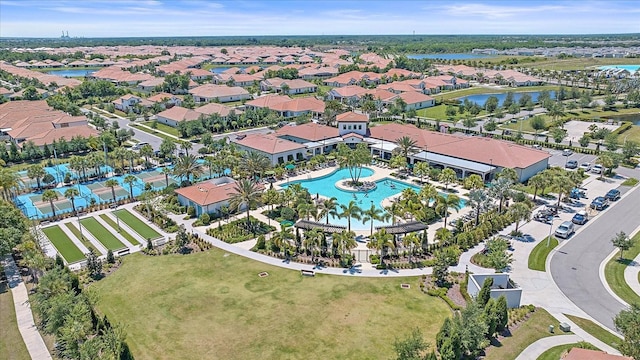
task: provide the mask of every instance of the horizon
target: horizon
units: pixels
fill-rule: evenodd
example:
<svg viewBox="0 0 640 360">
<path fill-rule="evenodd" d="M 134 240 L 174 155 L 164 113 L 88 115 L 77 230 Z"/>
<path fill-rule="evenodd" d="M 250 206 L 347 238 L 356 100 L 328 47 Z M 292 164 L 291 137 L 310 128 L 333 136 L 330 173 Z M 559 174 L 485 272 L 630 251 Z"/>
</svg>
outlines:
<svg viewBox="0 0 640 360">
<path fill-rule="evenodd" d="M 73 38 L 156 38 L 179 37 L 284 36 L 377 36 L 394 35 L 439 36 L 538 36 L 623 35 L 640 33 L 640 10 L 634 0 L 604 1 L 592 0 L 578 3 L 570 0 L 524 0 L 508 2 L 493 0 L 461 1 L 370 1 L 366 3 L 355 1 L 221 1 L 191 0 L 176 1 L 154 0 L 89 0 L 82 2 L 66 0 L 34 0 L 26 1 L 0 0 L 0 33 L 3 38 L 19 38 L 56 39 L 63 31 Z"/>
</svg>

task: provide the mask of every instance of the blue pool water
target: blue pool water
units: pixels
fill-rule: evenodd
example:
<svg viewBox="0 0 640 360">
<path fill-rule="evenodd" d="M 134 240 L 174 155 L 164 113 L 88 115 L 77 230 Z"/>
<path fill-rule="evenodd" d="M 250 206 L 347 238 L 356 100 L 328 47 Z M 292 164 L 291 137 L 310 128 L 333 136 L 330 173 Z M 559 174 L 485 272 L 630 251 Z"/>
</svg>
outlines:
<svg viewBox="0 0 640 360">
<path fill-rule="evenodd" d="M 640 65 L 608 65 L 606 66 L 601 66 L 598 68 L 602 70 L 613 69 L 622 69 L 627 70 L 633 73 L 634 72 L 640 70 Z"/>
<path fill-rule="evenodd" d="M 387 198 L 401 193 L 404 189 L 411 188 L 417 192 L 420 192 L 420 187 L 390 178 L 385 178 L 375 181 L 376 185 L 376 189 L 368 192 L 350 191 L 341 190 L 334 185 L 337 182 L 350 179 L 350 175 L 348 169 L 340 169 L 328 175 L 312 179 L 292 181 L 288 184 L 283 184 L 282 187 L 285 188 L 292 184 L 298 183 L 308 190 L 313 197 L 316 194 L 326 197 L 335 197 L 338 204 L 346 205 L 352 200 L 356 201 L 357 205 L 364 210 L 370 208 L 372 203 L 378 208 L 383 210 L 382 201 Z M 365 223 L 355 219 L 351 219 L 351 226 L 352 230 L 370 230 L 370 222 Z M 332 218 L 328 221 L 332 224 L 347 225 L 347 219 Z M 367 181 L 366 177 L 373 175 L 374 171 L 368 168 L 364 168 L 362 172 L 361 179 Z M 389 225 L 390 222 L 373 221 L 375 226 Z M 461 207 L 465 205 L 464 200 L 461 200 Z"/>
<path fill-rule="evenodd" d="M 209 70 L 213 73 L 219 74 L 217 73 L 222 73 L 227 70 L 228 70 L 233 67 L 236 67 L 241 69 L 246 68 L 249 66 L 244 66 L 240 65 L 242 66 L 237 66 L 219 67 L 214 67 Z"/>
<path fill-rule="evenodd" d="M 476 59 L 483 58 L 492 57 L 492 55 L 479 54 L 465 53 L 434 54 L 413 54 L 407 55 L 407 58 L 412 59 L 434 59 L 455 60 L 459 60 Z"/>
<path fill-rule="evenodd" d="M 483 107 L 487 99 L 491 96 L 497 97 L 499 102 L 499 106 L 501 106 L 506 98 L 507 94 L 505 93 L 497 93 L 493 94 L 481 94 L 471 95 L 459 98 L 457 99 L 464 103 L 465 98 L 470 100 L 468 101 L 474 102 Z M 518 92 L 514 94 L 514 101 L 517 103 L 524 93 L 529 94 L 532 98 L 532 100 L 535 104 L 541 92 Z M 550 96 L 553 100 L 555 97 L 555 91 L 549 91 Z"/>
<path fill-rule="evenodd" d="M 90 70 L 70 69 L 62 69 L 58 70 L 52 70 L 45 72 L 48 74 L 55 75 L 63 77 L 81 77 L 88 76 L 94 73 L 97 70 Z"/>
</svg>

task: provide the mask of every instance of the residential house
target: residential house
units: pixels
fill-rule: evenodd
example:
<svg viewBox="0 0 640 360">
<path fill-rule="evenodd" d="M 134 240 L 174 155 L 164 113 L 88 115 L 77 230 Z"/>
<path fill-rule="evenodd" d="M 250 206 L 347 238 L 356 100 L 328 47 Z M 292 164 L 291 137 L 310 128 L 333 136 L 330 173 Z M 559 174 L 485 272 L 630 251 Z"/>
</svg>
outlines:
<svg viewBox="0 0 640 360">
<path fill-rule="evenodd" d="M 353 112 L 346 112 L 336 116 L 336 121 L 338 125 L 339 135 L 342 136 L 346 134 L 354 133 L 363 136 L 367 136 L 368 125 L 369 119 L 367 115 Z"/>
<path fill-rule="evenodd" d="M 206 213 L 215 216 L 221 216 L 221 208 L 229 205 L 229 201 L 237 191 L 237 184 L 235 180 L 229 177 L 220 177 L 197 183 L 193 185 L 174 190 L 178 197 L 179 204 L 183 206 L 191 206 L 195 208 L 196 212 L 196 217 Z"/>
<path fill-rule="evenodd" d="M 231 87 L 224 85 L 205 84 L 189 90 L 189 93 L 193 95 L 195 102 L 199 103 L 204 102 L 218 101 L 222 103 L 246 100 L 251 99 L 251 94 L 246 90 L 241 87 Z"/>
<path fill-rule="evenodd" d="M 341 87 L 335 88 L 330 90 L 328 94 L 328 98 L 334 100 L 338 100 L 343 103 L 355 100 L 357 101 L 358 97 L 362 94 L 367 92 L 367 89 L 361 87 L 356 85 L 349 85 L 351 86 Z"/>
<path fill-rule="evenodd" d="M 405 111 L 412 110 L 417 110 L 430 107 L 435 106 L 435 99 L 430 96 L 417 92 L 403 92 L 398 95 L 398 98 L 402 99 L 406 104 Z"/>
<path fill-rule="evenodd" d="M 199 119 L 202 114 L 191 109 L 184 108 L 180 106 L 174 106 L 161 112 L 156 115 L 156 120 L 160 123 L 162 123 L 173 127 L 177 127 L 178 123 L 185 121 L 191 121 Z"/>
<path fill-rule="evenodd" d="M 315 84 L 308 82 L 304 80 L 298 79 L 287 80 L 279 78 L 272 78 L 260 81 L 260 86 L 262 91 L 274 91 L 278 93 L 282 93 L 288 95 L 308 93 L 312 93 L 317 91 L 317 87 Z"/>
<path fill-rule="evenodd" d="M 181 106 L 182 102 L 181 98 L 175 95 L 168 93 L 159 93 L 154 95 L 147 98 L 147 100 L 155 103 L 159 103 L 165 108 L 169 108 L 173 106 Z"/>
<path fill-rule="evenodd" d="M 118 110 L 125 112 L 133 111 L 136 107 L 136 105 L 140 107 L 147 107 L 147 108 L 152 106 L 154 102 L 131 94 L 127 94 L 113 101 L 114 107 Z"/>
<path fill-rule="evenodd" d="M 241 135 L 231 140 L 241 150 L 258 152 L 266 156 L 273 165 L 285 163 L 291 161 L 300 161 L 305 159 L 307 150 L 306 146 L 287 140 L 279 138 L 272 134 L 251 134 L 247 135 Z"/>
</svg>

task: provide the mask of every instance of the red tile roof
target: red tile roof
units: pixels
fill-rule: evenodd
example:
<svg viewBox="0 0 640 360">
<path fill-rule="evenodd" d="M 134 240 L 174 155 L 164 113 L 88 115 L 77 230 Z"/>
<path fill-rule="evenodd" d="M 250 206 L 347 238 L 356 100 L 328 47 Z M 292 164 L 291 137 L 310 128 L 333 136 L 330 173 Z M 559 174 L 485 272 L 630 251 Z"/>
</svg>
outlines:
<svg viewBox="0 0 640 360">
<path fill-rule="evenodd" d="M 371 137 L 391 141 L 407 136 L 415 140 L 418 147 L 426 151 L 477 162 L 511 168 L 525 168 L 550 157 L 547 152 L 516 144 L 486 137 L 472 137 L 447 134 L 420 129 L 412 125 L 390 123 L 370 128 Z"/>
<path fill-rule="evenodd" d="M 343 113 L 336 116 L 336 121 L 339 122 L 369 122 L 369 119 L 367 115 L 353 112 L 345 112 L 347 113 Z"/>
<path fill-rule="evenodd" d="M 339 136 L 339 131 L 337 128 L 310 122 L 302 125 L 291 126 L 287 125 L 277 130 L 276 135 L 279 136 L 290 136 L 310 141 L 319 141 L 327 139 L 334 138 Z"/>
<path fill-rule="evenodd" d="M 597 350 L 591 350 L 579 348 L 572 348 L 561 360 L 634 360 L 630 357 L 608 354 L 604 352 Z"/>
<path fill-rule="evenodd" d="M 272 134 L 251 134 L 239 139 L 237 138 L 231 141 L 245 147 L 269 154 L 276 154 L 289 151 L 307 149 L 304 145 L 287 140 L 279 138 Z"/>
<path fill-rule="evenodd" d="M 199 205 L 203 206 L 212 205 L 220 202 L 227 201 L 236 193 L 235 189 L 236 185 L 235 181 L 229 183 L 219 184 L 215 184 L 213 181 L 209 180 L 186 187 L 176 189 L 175 192 L 180 195 Z"/>
<path fill-rule="evenodd" d="M 262 96 L 250 101 L 247 101 L 244 105 L 257 107 L 262 108 L 268 108 L 277 104 L 278 104 L 292 100 L 289 96 L 275 95 L 271 94 L 271 95 Z"/>
<path fill-rule="evenodd" d="M 410 91 L 408 92 L 404 92 L 398 95 L 401 98 L 409 105 L 412 104 L 434 100 L 434 98 L 416 91 Z"/>
</svg>

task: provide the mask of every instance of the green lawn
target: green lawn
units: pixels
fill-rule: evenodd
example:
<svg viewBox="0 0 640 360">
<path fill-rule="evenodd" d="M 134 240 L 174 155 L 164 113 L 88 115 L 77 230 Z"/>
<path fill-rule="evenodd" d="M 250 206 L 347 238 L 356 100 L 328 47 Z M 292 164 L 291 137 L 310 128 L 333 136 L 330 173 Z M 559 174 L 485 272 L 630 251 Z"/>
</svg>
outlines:
<svg viewBox="0 0 640 360">
<path fill-rule="evenodd" d="M 70 222 L 69 222 L 64 225 L 80 240 L 80 241 L 88 250 L 93 249 L 96 255 L 102 255 L 102 253 L 97 249 L 93 245 L 86 237 L 82 236 L 81 232 L 80 232 L 79 228 Z"/>
<path fill-rule="evenodd" d="M 0 327 L 0 359 L 14 360 L 31 359 L 18 328 L 13 300 L 11 291 L 7 288 L 7 284 L 4 281 L 0 283 L 0 324 L 3 324 Z M 3 273 L 4 269 L 0 266 L 0 272 Z"/>
<path fill-rule="evenodd" d="M 165 124 L 157 122 L 156 124 L 157 126 L 156 130 L 161 131 L 165 133 L 179 137 L 181 137 L 179 131 L 175 128 Z M 147 122 L 142 122 L 142 124 L 147 126 L 152 127 L 153 121 L 145 121 Z"/>
<path fill-rule="evenodd" d="M 618 255 L 616 256 L 609 261 L 605 267 L 605 276 L 608 284 L 615 293 L 626 302 L 630 304 L 635 303 L 640 305 L 640 297 L 627 283 L 624 278 L 624 273 L 625 269 L 640 252 L 640 232 L 633 237 L 634 243 L 633 247 L 623 253 L 624 257 L 621 261 Z"/>
<path fill-rule="evenodd" d="M 319 275 L 304 278 L 300 272 L 279 268 L 213 249 L 209 251 L 188 255 L 169 255 L 152 257 L 136 254 L 125 257 L 118 271 L 91 286 L 101 300 L 97 306 L 114 323 L 125 324 L 128 336 L 127 341 L 136 359 L 194 359 L 209 358 L 232 359 L 384 359 L 393 357 L 393 339 L 406 337 L 417 326 L 431 345 L 444 319 L 451 314 L 445 302 L 420 291 L 418 278 L 369 278 Z M 400 289 L 401 282 L 411 284 L 411 289 Z M 270 275 L 262 278 L 257 275 L 265 271 Z"/>
<path fill-rule="evenodd" d="M 514 131 L 518 131 L 522 130 L 522 132 L 527 133 L 535 134 L 535 130 L 531 127 L 531 117 L 525 120 L 519 120 L 516 122 L 506 122 L 500 125 L 500 129 L 509 129 Z M 553 120 L 547 117 L 548 116 L 541 115 L 545 120 L 545 124 L 551 124 Z M 539 139 L 543 139 L 545 138 L 539 135 Z M 540 130 L 538 134 L 539 134 L 545 130 Z"/>
<path fill-rule="evenodd" d="M 558 245 L 558 241 L 555 237 L 551 237 L 549 247 L 547 247 L 547 238 L 543 239 L 540 243 L 536 245 L 532 251 L 529 256 L 528 263 L 528 268 L 532 270 L 546 271 L 546 260 L 550 252 Z"/>
<path fill-rule="evenodd" d="M 418 116 L 423 117 L 443 120 L 444 121 L 449 121 L 449 117 L 446 115 L 446 111 L 447 105 L 443 104 L 428 108 L 417 110 L 416 112 Z M 462 114 L 457 113 L 452 119 L 456 120 L 460 120 L 456 126 L 463 127 L 463 125 L 461 121 L 464 117 L 468 115 L 468 113 Z M 488 114 L 483 109 L 478 116 L 482 116 Z"/>
<path fill-rule="evenodd" d="M 559 360 L 564 353 L 573 348 L 579 347 L 588 348 L 594 350 L 598 349 L 590 343 L 574 343 L 552 347 L 540 355 L 536 360 Z"/>
<path fill-rule="evenodd" d="M 139 126 L 135 123 L 130 123 L 130 126 L 132 126 L 139 130 L 158 137 L 174 142 L 177 144 L 181 141 L 172 137 L 154 130 L 145 127 Z"/>
<path fill-rule="evenodd" d="M 638 108 L 618 108 L 611 110 L 603 110 L 599 107 L 600 108 L 581 109 L 577 109 L 569 111 L 565 111 L 565 119 L 569 120 L 574 119 L 591 120 L 600 118 L 601 119 L 616 117 L 624 115 L 634 114 L 638 114 L 640 111 Z M 627 132 L 623 133 L 626 134 Z"/>
<path fill-rule="evenodd" d="M 121 249 L 125 247 L 123 243 L 116 238 L 111 232 L 102 225 L 93 217 L 89 217 L 81 220 L 82 226 L 87 230 L 101 243 L 108 249 L 113 251 Z"/>
<path fill-rule="evenodd" d="M 553 333 L 548 332 L 549 325 L 553 325 L 558 329 L 559 321 L 552 316 L 545 310 L 541 308 L 537 308 L 530 318 L 519 326 L 513 333 L 511 337 L 502 339 L 502 345 L 498 347 L 492 347 L 487 351 L 487 355 L 483 360 L 495 360 L 514 359 L 528 346 L 540 339 L 545 337 L 562 335 L 567 334 L 558 330 Z"/>
<path fill-rule="evenodd" d="M 619 343 L 623 340 L 618 337 L 590 320 L 571 315 L 565 314 L 570 320 L 585 331 L 613 348 L 617 348 Z"/>
<path fill-rule="evenodd" d="M 110 225 L 113 229 L 118 230 L 118 233 L 122 236 L 133 245 L 140 245 L 139 241 L 135 239 L 132 235 L 120 228 L 119 227 L 117 221 L 111 220 L 113 219 L 106 214 L 101 214 L 100 216 L 102 220 L 103 220 Z"/>
<path fill-rule="evenodd" d="M 132 229 L 145 239 L 149 239 L 153 240 L 162 237 L 162 235 L 146 224 L 141 220 L 133 214 L 127 210 L 122 210 L 114 211 L 114 215 L 116 216 L 125 223 Z"/>
<path fill-rule="evenodd" d="M 623 143 L 625 140 L 629 141 L 633 141 L 639 144 L 640 144 L 640 126 L 636 125 L 633 125 L 630 129 L 619 135 L 617 139 L 619 143 Z"/>
<path fill-rule="evenodd" d="M 81 251 L 72 241 L 62 230 L 58 225 L 57 225 L 41 229 L 52 243 L 64 259 L 69 263 L 73 263 L 84 259 L 85 257 Z"/>
</svg>

